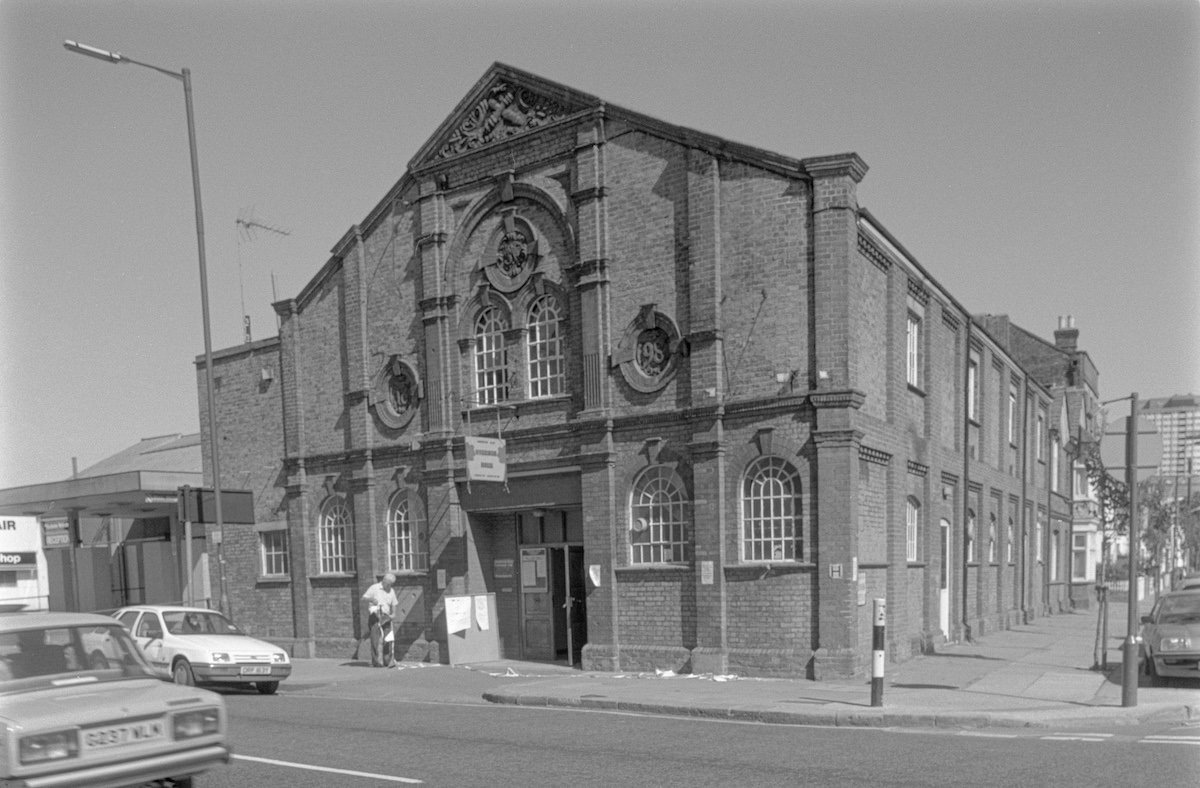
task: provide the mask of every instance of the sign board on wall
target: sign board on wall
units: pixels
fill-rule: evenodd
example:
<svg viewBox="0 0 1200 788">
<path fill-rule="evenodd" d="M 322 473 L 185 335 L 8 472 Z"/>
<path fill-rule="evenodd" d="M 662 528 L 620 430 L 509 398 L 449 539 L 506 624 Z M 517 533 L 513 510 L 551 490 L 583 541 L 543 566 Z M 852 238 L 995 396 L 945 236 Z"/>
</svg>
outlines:
<svg viewBox="0 0 1200 788">
<path fill-rule="evenodd" d="M 504 482 L 506 478 L 505 440 L 498 438 L 490 438 L 467 436 L 465 442 L 467 469 L 467 477 L 469 481 L 489 481 Z"/>
<path fill-rule="evenodd" d="M 45 549 L 60 548 L 71 548 L 71 534 L 69 521 L 65 519 L 59 520 L 42 520 L 42 531 L 43 545 Z"/>
</svg>

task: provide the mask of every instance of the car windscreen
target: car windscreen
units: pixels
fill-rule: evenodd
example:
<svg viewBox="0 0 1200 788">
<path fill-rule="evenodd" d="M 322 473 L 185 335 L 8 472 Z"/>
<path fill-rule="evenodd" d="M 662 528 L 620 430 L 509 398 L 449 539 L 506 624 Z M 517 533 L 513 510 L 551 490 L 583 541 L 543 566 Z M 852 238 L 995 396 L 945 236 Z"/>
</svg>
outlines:
<svg viewBox="0 0 1200 788">
<path fill-rule="evenodd" d="M 47 627 L 0 631 L 0 692 L 23 689 L 33 686 L 120 680 L 129 678 L 158 677 L 143 657 L 124 628 L 115 622 L 111 625 Z"/>
<path fill-rule="evenodd" d="M 210 611 L 163 610 L 162 617 L 166 628 L 172 635 L 240 635 L 245 634 L 219 612 Z"/>
<path fill-rule="evenodd" d="M 1158 623 L 1200 623 L 1200 594 L 1189 594 L 1181 596 L 1173 596 L 1163 597 L 1162 606 L 1158 616 Z"/>
</svg>

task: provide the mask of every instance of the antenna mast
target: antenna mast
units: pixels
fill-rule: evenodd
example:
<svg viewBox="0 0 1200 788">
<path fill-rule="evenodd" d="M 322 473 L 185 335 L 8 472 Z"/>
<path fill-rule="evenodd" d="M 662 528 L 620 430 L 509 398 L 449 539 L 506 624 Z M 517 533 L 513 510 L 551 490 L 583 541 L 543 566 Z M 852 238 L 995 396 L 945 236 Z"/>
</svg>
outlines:
<svg viewBox="0 0 1200 788">
<path fill-rule="evenodd" d="M 234 223 L 238 229 L 238 249 L 239 287 L 243 317 L 244 343 L 252 342 L 251 321 L 245 307 L 244 288 L 242 273 L 241 245 L 243 240 L 248 242 L 255 239 L 257 230 L 261 229 L 282 236 L 290 236 L 289 231 L 260 222 L 253 216 L 253 206 L 247 209 L 242 209 Z M 272 272 L 272 285 L 274 298 L 274 272 Z"/>
</svg>

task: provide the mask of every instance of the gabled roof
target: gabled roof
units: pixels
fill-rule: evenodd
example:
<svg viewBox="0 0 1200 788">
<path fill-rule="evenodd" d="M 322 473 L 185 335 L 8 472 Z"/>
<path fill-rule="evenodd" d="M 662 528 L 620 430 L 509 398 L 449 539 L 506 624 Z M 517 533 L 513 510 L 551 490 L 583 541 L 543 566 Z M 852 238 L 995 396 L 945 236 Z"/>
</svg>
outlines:
<svg viewBox="0 0 1200 788">
<path fill-rule="evenodd" d="M 174 434 L 144 438 L 137 443 L 78 472 L 77 478 L 92 477 L 132 471 L 156 471 L 202 473 L 202 464 L 199 433 L 186 435 Z"/>
</svg>

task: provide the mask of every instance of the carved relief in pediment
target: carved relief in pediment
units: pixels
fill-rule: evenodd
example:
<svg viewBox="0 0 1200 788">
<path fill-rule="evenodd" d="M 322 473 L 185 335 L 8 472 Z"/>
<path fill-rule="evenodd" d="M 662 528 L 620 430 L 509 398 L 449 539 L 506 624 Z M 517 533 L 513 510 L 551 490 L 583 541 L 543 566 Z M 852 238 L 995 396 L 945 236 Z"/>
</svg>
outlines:
<svg viewBox="0 0 1200 788">
<path fill-rule="evenodd" d="M 460 154 L 546 124 L 567 115 L 567 109 L 557 102 L 534 93 L 527 89 L 502 80 L 493 84 L 484 97 L 480 99 L 465 119 L 451 135 L 438 154 L 438 158 L 445 158 Z"/>
</svg>

